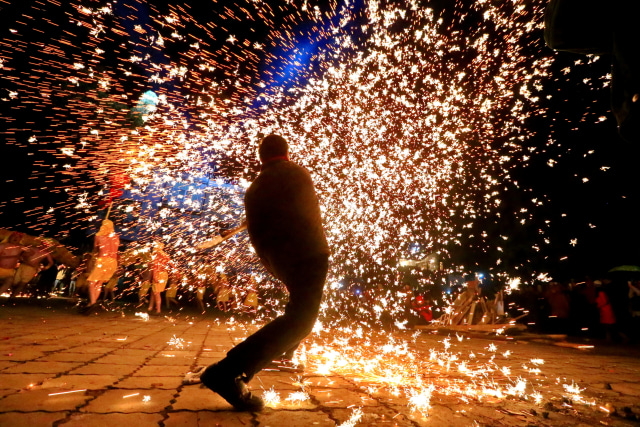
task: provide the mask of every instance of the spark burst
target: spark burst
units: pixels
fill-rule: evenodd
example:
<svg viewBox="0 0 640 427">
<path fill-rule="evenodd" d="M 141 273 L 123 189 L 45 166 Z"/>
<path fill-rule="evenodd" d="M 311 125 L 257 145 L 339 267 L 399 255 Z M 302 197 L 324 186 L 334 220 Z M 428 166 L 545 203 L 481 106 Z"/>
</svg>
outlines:
<svg viewBox="0 0 640 427">
<path fill-rule="evenodd" d="M 264 2 L 238 2 L 223 12 L 224 19 L 251 22 L 265 37 L 259 44 L 214 22 L 205 27 L 187 7 L 172 5 L 163 12 L 138 0 L 130 3 L 151 16 L 148 24 L 134 14 L 120 15 L 115 2 L 40 5 L 14 12 L 16 22 L 0 39 L 0 72 L 7 85 L 0 97 L 4 109 L 29 110 L 50 125 L 45 128 L 6 126 L 7 143 L 23 150 L 40 152 L 32 173 L 48 192 L 61 194 L 57 201 L 32 208 L 24 225 L 43 232 L 61 220 L 68 228 L 97 221 L 99 196 L 108 194 L 114 174 L 128 177 L 125 189 L 128 197 L 143 196 L 165 203 L 158 211 L 115 201 L 114 215 L 130 229 L 141 228 L 161 236 L 191 282 L 206 271 L 192 248 L 218 230 L 215 221 L 240 222 L 242 191 L 256 175 L 255 143 L 259 135 L 277 131 L 290 141 L 293 160 L 311 170 L 322 205 L 332 252 L 331 284 L 351 275 L 372 283 L 393 283 L 399 258 L 407 256 L 411 242 L 447 260 L 475 222 L 498 214 L 504 187 L 517 188 L 510 172 L 528 162 L 531 154 L 523 145 L 533 132 L 523 124 L 531 115 L 542 113 L 538 97 L 553 57 L 541 53 L 540 26 L 544 2 L 517 0 L 497 5 L 484 1 L 456 5 L 448 15 L 424 2 L 408 1 L 385 4 L 368 0 L 362 9 L 334 2 L 325 10 L 280 3 L 278 11 Z M 363 377 L 368 391 L 385 388 L 399 394 L 405 386 L 417 410 L 427 414 L 431 393 L 454 394 L 464 399 L 524 394 L 528 383 L 522 380 L 500 385 L 491 378 L 492 372 L 510 373 L 509 368 L 476 360 L 460 361 L 447 340 L 444 352 L 433 350 L 426 364 L 408 348 L 409 343 L 387 342 L 379 349 L 360 334 L 361 358 L 343 341 L 326 339 L 303 355 L 322 373 L 337 372 Z M 228 265 L 258 264 L 245 236 L 216 250 Z M 324 327 L 313 330 L 319 336 L 334 325 L 336 313 L 343 313 L 339 286 L 333 287 L 322 309 Z M 425 385 L 422 375 L 433 370 L 449 373 L 452 366 L 472 380 Z M 357 314 L 379 318 L 382 311 L 401 312 L 400 296 L 389 293 L 376 302 L 377 309 Z M 296 36 L 309 40 L 314 49 L 292 74 L 287 67 L 302 58 Z M 313 31 L 279 31 L 273 13 L 282 14 L 290 29 L 301 23 L 312 23 Z M 234 183 L 233 187 L 210 195 L 203 188 L 217 180 Z M 499 265 L 501 250 L 481 238 L 480 250 L 494 251 Z M 142 95 L 153 86 L 158 100 L 142 104 Z M 515 213 L 522 225 L 532 218 L 528 207 Z M 22 203 L 22 196 L 0 202 L 1 207 Z M 183 187 L 185 196 L 177 198 L 166 188 Z M 183 341 L 175 336 L 169 344 L 181 349 Z M 535 390 L 529 395 L 537 404 L 543 397 Z M 59 21 L 44 19 L 49 14 L 65 17 Z M 344 331 L 347 338 L 359 337 L 355 331 Z M 286 400 L 299 401 L 309 398 L 297 395 Z M 188 214 L 216 212 L 216 216 Z M 385 363 L 373 355 L 385 354 Z M 538 279 L 551 280 L 542 272 Z"/>
</svg>

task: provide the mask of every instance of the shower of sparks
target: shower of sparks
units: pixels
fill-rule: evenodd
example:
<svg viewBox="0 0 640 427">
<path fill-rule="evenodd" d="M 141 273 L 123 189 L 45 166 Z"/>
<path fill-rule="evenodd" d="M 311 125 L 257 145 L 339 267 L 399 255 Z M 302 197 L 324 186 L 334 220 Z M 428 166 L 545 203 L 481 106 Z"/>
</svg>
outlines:
<svg viewBox="0 0 640 427">
<path fill-rule="evenodd" d="M 262 396 L 265 403 L 265 405 L 273 407 L 277 406 L 280 402 L 281 400 L 278 392 L 275 391 L 272 386 L 272 388 L 264 392 L 263 396 Z"/>
<path fill-rule="evenodd" d="M 134 13 L 124 16 L 116 2 L 47 6 L 66 17 L 63 24 L 43 18 L 41 32 L 53 34 L 45 41 L 33 37 L 32 31 L 18 18 L 16 29 L 2 39 L 2 72 L 13 88 L 1 102 L 14 103 L 17 110 L 32 104 L 54 124 L 48 129 L 10 130 L 7 143 L 48 154 L 51 161 L 37 159 L 33 176 L 60 184 L 54 191 L 64 193 L 68 201 L 35 209 L 27 214 L 36 230 L 61 216 L 43 213 L 54 208 L 68 223 L 99 220 L 95 209 L 101 193 L 106 196 L 115 179 L 124 177 L 127 196 L 155 198 L 163 204 L 155 215 L 136 204 L 116 199 L 113 214 L 129 230 L 140 229 L 163 238 L 190 280 L 206 269 L 192 248 L 217 231 L 218 219 L 238 223 L 242 217 L 241 191 L 256 175 L 255 145 L 259 135 L 277 131 L 290 141 L 293 160 L 311 170 L 321 200 L 332 252 L 332 275 L 337 281 L 350 273 L 370 283 L 392 282 L 399 258 L 407 256 L 410 244 L 418 245 L 423 254 L 436 253 L 446 261 L 451 248 L 461 244 L 461 233 L 478 219 L 495 217 L 503 188 L 517 186 L 510 177 L 512 168 L 527 163 L 531 154 L 522 144 L 533 133 L 522 125 L 529 116 L 542 113 L 536 102 L 553 56 L 542 52 L 540 33 L 544 2 L 456 2 L 448 15 L 434 9 L 429 2 L 407 1 L 383 5 L 371 0 L 360 7 L 332 2 L 325 11 L 282 2 L 278 11 L 291 26 L 310 24 L 313 30 L 280 31 L 273 18 L 275 9 L 265 2 L 238 2 L 220 13 L 222 18 L 248 22 L 266 35 L 269 46 L 283 51 L 278 55 L 215 22 L 203 26 L 186 7 L 170 5 L 162 11 L 140 0 L 130 0 L 128 7 L 152 18 L 147 22 Z M 226 264 L 256 263 L 243 235 L 224 256 Z M 229 193 L 205 191 L 201 184 L 213 177 L 238 184 Z M 24 64 L 17 59 L 24 48 L 29 50 L 30 78 L 22 79 Z M 313 52 L 303 61 L 300 40 L 309 41 Z M 24 17 L 41 16 L 44 11 L 35 6 Z M 156 87 L 154 97 L 140 96 L 151 87 Z M 185 189 L 178 197 L 167 190 L 176 187 Z M 496 251 L 485 238 L 483 251 Z M 521 212 L 522 221 L 530 220 L 527 208 Z M 223 48 L 211 47 L 214 40 Z"/>
<path fill-rule="evenodd" d="M 185 344 L 184 340 L 182 338 L 176 337 L 175 335 L 166 343 L 171 346 L 172 346 L 177 349 L 181 349 L 184 348 Z"/>
<path fill-rule="evenodd" d="M 307 370 L 316 374 L 340 375 L 358 385 L 362 393 L 379 399 L 386 395 L 405 398 L 409 407 L 423 416 L 428 416 L 432 400 L 448 396 L 459 399 L 461 403 L 489 401 L 496 403 L 510 399 L 529 401 L 536 405 L 567 397 L 574 403 L 590 407 L 597 404 L 581 394 L 584 390 L 573 383 L 569 384 L 547 378 L 540 369 L 533 373 L 525 366 L 520 367 L 504 365 L 509 361 L 495 358 L 495 354 L 489 351 L 479 355 L 465 354 L 464 349 L 455 347 L 465 344 L 453 344 L 447 340 L 440 341 L 441 349 L 429 348 L 429 357 L 424 357 L 424 351 L 406 334 L 398 334 L 391 338 L 386 334 L 372 331 L 357 339 L 350 327 L 337 330 L 319 331 L 307 340 L 308 346 L 300 351 L 307 362 Z M 542 359 L 533 359 L 532 363 L 538 366 L 544 365 Z M 512 356 L 517 352 L 511 350 Z"/>
<path fill-rule="evenodd" d="M 203 255 L 193 248 L 221 231 L 221 223 L 237 224 L 243 219 L 242 192 L 257 175 L 256 143 L 261 134 L 280 133 L 290 142 L 292 160 L 311 171 L 321 203 L 332 254 L 327 293 L 312 341 L 299 357 L 319 374 L 337 373 L 357 379 L 365 393 L 387 392 L 407 398 L 412 408 L 426 415 L 433 395 L 455 395 L 463 401 L 517 397 L 540 403 L 544 398 L 535 386 L 542 362 L 531 360 L 535 368 L 497 366 L 510 352 L 499 353 L 493 343 L 483 355 L 453 353 L 454 344 L 448 339 L 426 356 L 413 349 L 416 339 L 387 339 L 379 347 L 366 331 L 387 313 L 402 330 L 403 294 L 394 289 L 399 259 L 411 259 L 411 244 L 424 256 L 436 254 L 450 272 L 466 270 L 450 255 L 465 244 L 492 255 L 499 268 L 504 250 L 484 233 L 468 236 L 479 220 L 501 221 L 504 191 L 520 189 L 511 172 L 528 164 L 536 151 L 525 144 L 534 132 L 523 124 L 532 116 L 546 114 L 538 104 L 553 56 L 542 51 L 541 24 L 546 0 L 452 2 L 450 13 L 440 11 L 428 1 L 364 2 L 362 7 L 332 1 L 326 9 L 296 6 L 296 2 L 236 1 L 205 24 L 188 5 L 169 5 L 166 11 L 140 0 L 127 0 L 124 14 L 116 1 L 38 2 L 16 13 L 15 22 L 0 35 L 0 103 L 13 114 L 2 119 L 6 144 L 29 153 L 38 152 L 31 174 L 35 189 L 59 198 L 25 212 L 25 224 L 35 235 L 55 225 L 72 228 L 100 223 L 99 205 L 121 180 L 125 196 L 114 200 L 111 215 L 123 232 L 141 235 L 129 254 L 136 258 L 149 258 L 151 238 L 161 239 L 179 268 L 181 290 L 195 294 L 199 285 L 211 285 L 211 278 L 229 269 L 252 267 L 257 286 L 268 294 L 259 308 L 259 320 L 281 314 L 284 305 L 276 293 L 282 288 L 261 271 L 245 232 Z M 533 199 L 509 213 L 511 221 L 527 226 L 544 200 Z M 251 277 L 241 272 L 231 289 L 231 300 L 246 301 Z M 358 278 L 365 290 L 354 302 L 344 278 Z M 295 392 L 284 400 L 298 403 L 310 398 L 305 392 Z M 529 278 L 504 278 L 510 292 Z M 14 200 L 0 200 L 0 209 L 21 205 L 24 195 Z M 183 349 L 185 341 L 174 336 L 167 344 Z M 531 278 L 545 283 L 552 279 L 542 271 Z M 258 42 L 247 38 L 251 29 L 265 36 Z M 229 30 L 225 20 L 240 23 L 247 28 Z M 276 403 L 280 396 L 269 390 L 264 399 Z M 301 39 L 313 48 L 305 61 Z M 452 297 L 445 297 L 442 311 L 451 310 Z M 340 328 L 344 322 L 360 326 L 352 329 Z M 39 129 L 31 115 L 43 122 Z"/>
<path fill-rule="evenodd" d="M 144 312 L 138 312 L 134 314 L 136 315 L 134 316 L 139 317 L 145 322 L 149 320 L 149 314 Z"/>
<path fill-rule="evenodd" d="M 358 422 L 360 421 L 363 416 L 363 413 L 361 408 L 358 408 L 354 409 L 352 414 L 348 420 L 338 426 L 339 427 L 355 427 Z"/>
<path fill-rule="evenodd" d="M 289 395 L 285 400 L 290 402 L 294 404 L 298 404 L 306 401 L 309 400 L 309 395 L 305 392 L 301 391 L 297 391 L 289 394 Z"/>
<path fill-rule="evenodd" d="M 425 416 L 429 416 L 429 412 L 431 396 L 435 386 L 430 386 L 419 390 L 409 389 L 409 406 L 413 411 L 418 411 Z"/>
<path fill-rule="evenodd" d="M 161 238 L 180 267 L 185 291 L 211 276 L 211 258 L 216 258 L 214 270 L 259 265 L 244 233 L 213 250 L 211 256 L 196 255 L 193 247 L 219 232 L 220 222 L 238 223 L 243 217 L 242 193 L 257 171 L 255 148 L 259 135 L 278 132 L 290 141 L 292 159 L 311 170 L 321 202 L 332 252 L 330 281 L 338 284 L 346 277 L 355 277 L 367 285 L 394 283 L 399 258 L 409 257 L 411 244 L 446 261 L 464 237 L 477 220 L 491 218 L 499 222 L 502 190 L 519 186 L 510 179 L 512 169 L 526 165 L 533 153 L 523 145 L 534 132 L 523 125 L 529 116 L 545 113 L 537 104 L 553 55 L 542 50 L 541 30 L 544 2 L 455 2 L 446 14 L 428 1 L 407 0 L 383 5 L 371 0 L 360 6 L 330 2 L 326 9 L 301 7 L 289 1 L 275 7 L 264 2 L 237 2 L 221 11 L 218 19 L 245 22 L 266 37 L 258 43 L 214 20 L 203 26 L 189 6 L 169 5 L 163 11 L 141 0 L 129 0 L 126 7 L 137 13 L 122 12 L 118 2 L 51 4 L 17 12 L 16 27 L 0 38 L 0 72 L 10 88 L 0 98 L 16 112 L 28 109 L 43 116 L 52 125 L 42 129 L 8 127 L 7 143 L 26 150 L 37 150 L 45 157 L 36 159 L 31 178 L 43 181 L 41 188 L 65 197 L 54 206 L 39 206 L 25 213 L 34 232 L 64 220 L 69 228 L 99 221 L 96 207 L 118 181 L 124 185 L 125 198 L 115 199 L 112 216 L 125 232 L 140 233 L 140 249 L 150 237 Z M 398 295 L 389 294 L 377 309 L 363 308 L 367 316 L 379 318 L 383 308 L 398 313 Z M 498 266 L 502 257 L 484 233 L 474 249 L 493 253 Z M 344 311 L 344 298 L 329 299 L 323 315 Z M 522 224 L 531 220 L 531 209 L 542 201 L 513 213 Z M 281 31 L 276 14 L 291 28 L 310 26 L 311 30 Z M 232 290 L 237 301 L 246 297 L 247 290 L 237 286 Z M 465 266 L 452 262 L 448 271 L 463 271 Z M 60 23 L 47 18 L 58 14 L 65 17 Z M 302 46 L 311 45 L 308 58 Z"/>
</svg>

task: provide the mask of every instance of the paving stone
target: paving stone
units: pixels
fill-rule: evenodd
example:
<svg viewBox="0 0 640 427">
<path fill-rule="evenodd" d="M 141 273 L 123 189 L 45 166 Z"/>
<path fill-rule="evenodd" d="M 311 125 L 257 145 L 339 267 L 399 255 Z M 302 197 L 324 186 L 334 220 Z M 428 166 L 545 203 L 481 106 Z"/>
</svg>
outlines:
<svg viewBox="0 0 640 427">
<path fill-rule="evenodd" d="M 253 416 L 249 413 L 230 411 L 219 411 L 217 412 L 205 411 L 199 412 L 169 412 L 168 419 L 164 421 L 164 426 L 169 427 L 247 427 L 252 425 L 252 420 Z M 289 426 L 286 424 L 281 424 L 282 427 Z"/>
<path fill-rule="evenodd" d="M 57 353 L 53 354 L 50 354 L 43 356 L 35 361 L 41 362 L 43 361 L 52 362 L 57 362 L 55 361 L 64 362 L 87 362 L 96 358 L 99 355 L 88 353 Z"/>
<path fill-rule="evenodd" d="M 9 350 L 3 350 L 0 354 L 0 360 L 9 361 L 27 361 L 36 359 L 45 355 L 43 352 L 31 349 L 21 349 Z"/>
<path fill-rule="evenodd" d="M 114 347 L 109 347 L 93 345 L 89 345 L 87 346 L 83 346 L 78 349 L 72 349 L 67 351 L 74 353 L 80 351 L 85 354 L 103 354 L 108 353 L 114 351 Z M 115 350 L 116 352 L 120 350 Z M 62 353 L 67 353 L 63 351 Z M 96 357 L 98 356 L 94 356 L 94 358 Z"/>
<path fill-rule="evenodd" d="M 353 385 L 347 381 L 337 376 L 304 376 L 304 384 L 316 387 L 329 388 L 336 388 L 349 387 L 353 388 Z"/>
<path fill-rule="evenodd" d="M 184 377 L 185 374 L 190 371 L 190 366 L 185 365 L 179 366 L 151 366 L 145 365 L 135 372 L 135 376 L 159 377 L 160 376 L 171 376 Z"/>
<path fill-rule="evenodd" d="M 292 427 L 308 427 L 312 426 L 327 427 L 337 426 L 335 422 L 329 418 L 329 416 L 321 411 L 307 411 L 297 410 L 299 411 L 273 410 L 266 410 L 263 412 L 258 414 L 257 418 L 260 427 L 279 427 L 283 426 Z"/>
<path fill-rule="evenodd" d="M 331 417 L 339 421 L 340 425 L 350 420 L 356 410 L 360 409 L 362 414 L 358 422 L 355 423 L 355 426 L 362 426 L 375 427 L 384 426 L 388 427 L 392 426 L 396 427 L 415 427 L 414 422 L 410 420 L 407 416 L 397 412 L 390 408 L 382 406 L 375 407 L 353 408 L 339 408 L 331 409 Z M 439 424 L 431 424 L 436 427 Z M 449 424 L 442 424 L 445 426 Z"/>
<path fill-rule="evenodd" d="M 165 350 L 158 353 L 155 357 L 165 357 L 180 358 L 191 359 L 195 358 L 199 351 L 193 350 Z"/>
<path fill-rule="evenodd" d="M 357 392 L 351 390 L 338 388 L 312 388 L 307 392 L 312 396 L 323 406 L 330 407 L 370 406 L 374 406 L 379 403 L 366 394 Z"/>
<path fill-rule="evenodd" d="M 217 411 L 224 410 L 228 410 L 232 407 L 224 399 L 217 394 L 206 388 L 202 388 L 197 385 L 183 387 L 178 396 L 175 403 L 171 404 L 174 411 L 187 410 L 193 411 L 210 410 Z"/>
<path fill-rule="evenodd" d="M 117 414 L 119 413 L 103 414 L 83 413 L 81 414 L 73 414 L 68 421 L 63 424 L 66 427 L 84 427 L 88 426 L 95 427 L 133 426 L 139 426 L 143 427 L 150 426 L 158 426 L 164 417 L 159 414 L 136 413 L 128 414 Z"/>
<path fill-rule="evenodd" d="M 267 407 L 279 410 L 315 410 L 319 407 L 311 400 L 311 396 L 303 401 L 299 400 L 298 394 L 299 392 L 287 390 L 274 390 L 277 394 L 279 401 L 276 403 L 271 403 L 267 397 L 270 391 L 258 390 L 253 389 L 255 393 L 263 398 Z"/>
<path fill-rule="evenodd" d="M 146 358 L 147 357 L 153 357 L 156 353 L 148 350 L 129 348 L 122 348 L 114 350 L 108 354 L 115 356 L 138 356 Z"/>
<path fill-rule="evenodd" d="M 263 371 L 257 374 L 250 383 L 253 388 L 257 389 L 268 390 L 272 388 L 279 390 L 289 390 L 287 391 L 301 390 L 301 386 L 298 382 L 297 374 L 292 373 L 268 372 Z"/>
<path fill-rule="evenodd" d="M 6 369 L 3 373 L 61 373 L 69 371 L 83 364 L 79 362 L 56 362 L 36 361 L 31 362 L 26 362 Z"/>
<path fill-rule="evenodd" d="M 218 357 L 201 357 L 196 359 L 196 361 L 195 365 L 198 366 L 208 366 L 221 360 L 226 356 L 226 353 L 225 353 Z"/>
<path fill-rule="evenodd" d="M 88 365 L 82 366 L 70 372 L 70 374 L 95 375 L 114 375 L 120 378 L 133 373 L 139 366 L 133 365 L 121 365 L 99 364 L 90 364 Z"/>
<path fill-rule="evenodd" d="M 17 362 L 7 361 L 0 361 L 0 371 L 13 366 L 17 364 Z"/>
<path fill-rule="evenodd" d="M 152 388 L 177 390 L 177 389 L 182 383 L 182 377 L 160 377 L 132 376 L 123 379 L 112 386 L 115 388 L 128 389 L 134 389 L 138 388 L 143 389 Z"/>
<path fill-rule="evenodd" d="M 147 389 L 132 390 L 120 389 L 114 390 L 106 390 L 103 394 L 98 396 L 87 405 L 79 410 L 82 412 L 97 413 L 108 413 L 112 412 L 127 413 L 156 413 L 161 411 L 170 405 L 175 393 L 175 390 Z M 145 399 L 146 395 L 150 399 Z"/>
<path fill-rule="evenodd" d="M 14 412 L 7 412 L 3 413 L 0 413 L 0 426 L 23 427 L 52 426 L 54 422 L 65 419 L 67 415 L 65 412 L 30 412 L 26 413 Z"/>
<path fill-rule="evenodd" d="M 45 380 L 39 388 L 45 389 L 54 388 L 81 389 L 89 389 L 91 390 L 104 389 L 112 385 L 118 381 L 118 377 L 113 375 L 73 375 L 71 374 Z"/>
<path fill-rule="evenodd" d="M 285 400 L 299 389 L 297 373 L 260 372 L 250 384 L 255 393 L 261 395 L 273 387 L 281 401 L 259 414 L 237 413 L 217 394 L 196 385 L 181 386 L 182 375 L 196 364 L 209 364 L 223 358 L 233 343 L 244 338 L 255 326 L 217 324 L 208 317 L 189 318 L 177 316 L 171 322 L 165 319 L 143 322 L 131 314 L 90 317 L 79 322 L 77 314 L 63 310 L 31 310 L 36 314 L 13 319 L 7 328 L 7 306 L 0 313 L 0 321 L 3 325 L 0 355 L 14 354 L 0 359 L 0 412 L 13 411 L 47 414 L 32 405 L 17 410 L 11 409 L 32 395 L 41 407 L 48 396 L 33 394 L 39 391 L 67 391 L 71 388 L 89 389 L 76 404 L 64 403 L 64 411 L 75 411 L 61 425 L 107 424 L 116 425 L 133 422 L 139 425 L 256 425 L 293 425 L 300 420 L 309 425 L 329 421 L 329 425 L 345 423 L 359 406 L 364 414 L 358 425 L 366 426 L 469 425 L 497 426 L 528 425 L 563 426 L 606 424 L 612 426 L 632 425 L 619 416 L 608 417 L 598 408 L 575 403 L 570 408 L 562 406 L 563 384 L 577 383 L 586 399 L 596 400 L 596 405 L 610 404 L 620 413 L 625 406 L 640 414 L 637 388 L 640 383 L 640 360 L 623 354 L 614 356 L 580 352 L 574 349 L 531 344 L 524 345 L 495 341 L 498 352 L 487 351 L 490 340 L 466 339 L 461 342 L 453 339 L 450 354 L 458 355 L 460 360 L 468 360 L 472 351 L 477 357 L 467 364 L 471 367 L 511 367 L 511 378 L 521 376 L 527 380 L 529 388 L 540 391 L 544 397 L 543 406 L 511 397 L 503 399 L 485 397 L 480 401 L 463 402 L 459 393 L 442 394 L 437 391 L 454 383 L 463 388 L 471 384 L 470 379 L 457 371 L 454 364 L 450 371 L 428 362 L 429 349 L 443 351 L 443 336 L 420 335 L 410 347 L 424 354 L 422 379 L 433 382 L 438 387 L 432 397 L 430 415 L 427 419 L 410 409 L 404 392 L 395 397 L 376 382 L 368 382 L 355 371 L 347 377 L 339 372 L 326 377 L 307 372 L 303 382 L 311 398 L 300 403 Z M 80 366 L 61 376 L 62 371 L 34 374 L 6 373 L 7 369 L 30 368 L 35 363 L 50 364 L 83 362 Z M 106 413 L 122 405 L 122 395 L 142 393 L 126 399 L 143 399 L 144 394 L 151 396 L 154 412 L 133 401 L 126 403 L 140 406 L 140 412 Z M 530 361 L 533 356 L 546 360 L 540 375 L 529 374 L 521 365 L 533 366 Z M 495 372 L 489 376 L 504 387 L 511 382 L 505 375 Z M 186 347 L 181 350 L 168 343 L 173 336 L 182 338 Z M 544 402 L 554 402 L 548 418 L 543 418 Z M 538 416 L 525 415 L 532 407 L 537 408 Z M 369 396 L 370 406 L 363 404 L 361 396 Z M 393 335 L 412 339 L 411 332 Z M 368 385 L 377 387 L 380 391 L 370 394 Z M 310 416 L 320 416 L 323 420 L 306 420 Z M 508 358 L 502 354 L 507 349 L 513 351 Z M 605 384 L 612 384 L 613 390 L 605 389 Z M 165 409 L 168 419 L 160 418 Z M 164 392 L 163 396 L 151 395 L 155 392 Z M 41 425 L 52 425 L 48 419 Z"/>
<path fill-rule="evenodd" d="M 613 391 L 619 392 L 624 394 L 633 396 L 640 397 L 640 383 L 620 382 L 622 383 L 614 383 L 610 384 Z"/>
<path fill-rule="evenodd" d="M 45 390 L 39 389 L 33 389 L 31 390 L 26 390 L 16 394 L 10 395 L 0 400 L 0 413 L 3 412 L 17 411 L 26 412 L 45 411 L 52 412 L 70 410 L 74 410 L 83 404 L 92 397 L 87 396 L 85 392 L 77 392 L 62 394 L 56 394 L 71 391 L 67 389 L 49 389 Z"/>
<path fill-rule="evenodd" d="M 0 377 L 1 383 L 2 388 L 20 390 L 30 386 L 31 385 L 35 385 L 53 376 L 49 374 L 8 374 L 2 373 L 2 376 Z"/>
<path fill-rule="evenodd" d="M 114 355 L 110 354 L 99 358 L 93 362 L 98 364 L 121 365 L 132 365 L 139 366 L 146 362 L 147 356 L 134 356 Z"/>
<path fill-rule="evenodd" d="M 146 362 L 146 366 L 166 366 L 169 370 L 171 366 L 192 366 L 196 360 L 196 357 L 184 358 L 186 357 L 174 358 L 165 356 L 163 357 L 155 357 Z"/>
</svg>

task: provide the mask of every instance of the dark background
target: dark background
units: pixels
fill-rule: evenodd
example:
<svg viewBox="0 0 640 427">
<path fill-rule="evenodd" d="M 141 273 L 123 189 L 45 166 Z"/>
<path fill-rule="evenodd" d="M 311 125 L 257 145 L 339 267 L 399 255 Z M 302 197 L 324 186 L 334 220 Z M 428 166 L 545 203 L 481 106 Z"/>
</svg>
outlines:
<svg viewBox="0 0 640 427">
<path fill-rule="evenodd" d="M 540 97 L 547 114 L 530 117 L 525 125 L 535 131 L 535 136 L 526 140 L 525 145 L 533 150 L 529 161 L 511 165 L 511 181 L 501 196 L 500 217 L 480 218 L 462 239 L 462 245 L 449 248 L 453 264 L 476 265 L 479 270 L 495 269 L 515 273 L 549 271 L 559 279 L 581 278 L 585 275 L 598 276 L 619 264 L 640 264 L 640 228 L 638 216 L 639 197 L 637 187 L 639 146 L 621 140 L 617 133 L 614 119 L 609 109 L 609 90 L 599 83 L 610 70 L 610 59 L 606 57 L 587 65 L 587 57 L 558 52 L 543 91 L 552 98 Z M 80 30 L 68 20 L 76 11 L 75 4 L 43 4 L 33 1 L 0 1 L 0 55 L 11 53 L 11 69 L 0 70 L 0 135 L 3 165 L 0 169 L 0 227 L 59 238 L 74 248 L 86 242 L 86 218 L 97 211 L 48 210 L 44 207 L 73 203 L 65 188 L 82 186 L 84 191 L 94 194 L 105 184 L 87 171 L 68 175 L 59 170 L 60 139 L 51 136 L 56 132 L 79 144 L 73 125 L 77 102 L 100 103 L 100 99 L 86 99 L 96 88 L 87 86 L 71 87 L 62 80 L 50 79 L 46 59 L 60 54 L 54 51 L 43 53 L 46 45 L 63 46 L 66 56 L 82 61 L 87 47 L 80 44 Z M 292 58 L 295 45 L 306 43 L 308 56 L 319 47 L 312 43 L 320 26 L 296 16 L 292 7 L 274 7 L 272 15 L 248 23 L 243 20 L 243 3 L 193 1 L 180 3 L 194 20 L 194 26 L 188 33 L 195 39 L 211 42 L 208 59 L 221 65 L 209 75 L 189 75 L 181 88 L 163 87 L 168 96 L 180 90 L 199 92 L 209 78 L 221 82 L 220 100 L 250 96 L 252 91 L 240 92 L 231 84 L 233 72 L 246 76 L 247 88 L 261 80 L 271 84 L 281 84 L 296 75 L 296 69 L 282 58 Z M 135 49 L 133 23 L 143 23 L 153 13 L 166 13 L 177 8 L 163 2 L 155 2 L 146 9 L 127 10 L 126 6 L 141 2 L 126 1 L 118 4 L 112 19 L 134 13 L 121 35 L 113 35 L 112 49 L 104 54 L 115 58 L 128 57 Z M 265 49 L 238 62 L 230 59 L 244 50 L 219 51 L 214 40 L 225 40 L 230 29 L 253 41 L 266 43 Z M 192 67 L 195 60 L 181 54 L 192 39 L 165 47 L 162 54 L 151 52 L 152 60 L 177 62 Z M 147 89 L 145 67 L 133 68 L 134 77 L 116 89 L 135 97 Z M 14 79 L 32 79 L 33 92 L 17 101 L 7 100 L 10 92 L 19 86 Z M 109 109 L 122 126 L 136 126 L 125 105 L 108 104 Z M 429 2 L 444 18 L 455 18 L 447 2 Z M 274 44 L 274 31 L 290 29 L 289 43 Z M 41 103 L 43 90 L 50 90 L 46 103 Z M 356 2 L 353 13 L 361 13 L 362 2 Z M 9 27 L 19 29 L 19 35 L 8 34 Z M 32 134 L 38 137 L 37 142 L 27 143 Z M 216 27 L 205 27 L 204 22 L 216 22 Z M 70 40 L 70 44 L 59 44 L 60 39 Z M 509 236 L 509 241 L 502 241 L 501 235 Z M 495 267 L 496 256 L 503 261 Z M 87 150 L 101 150 L 99 145 Z M 234 10 L 223 16 L 223 10 Z"/>
</svg>

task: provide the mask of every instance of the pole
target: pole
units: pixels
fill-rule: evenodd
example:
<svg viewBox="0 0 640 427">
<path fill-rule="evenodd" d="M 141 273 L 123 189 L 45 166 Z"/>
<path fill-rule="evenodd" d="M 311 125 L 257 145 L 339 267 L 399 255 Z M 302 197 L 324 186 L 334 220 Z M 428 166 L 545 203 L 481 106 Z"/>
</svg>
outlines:
<svg viewBox="0 0 640 427">
<path fill-rule="evenodd" d="M 111 201 L 108 208 L 105 218 L 105 220 L 108 219 L 113 203 L 113 200 L 111 200 Z"/>
</svg>

